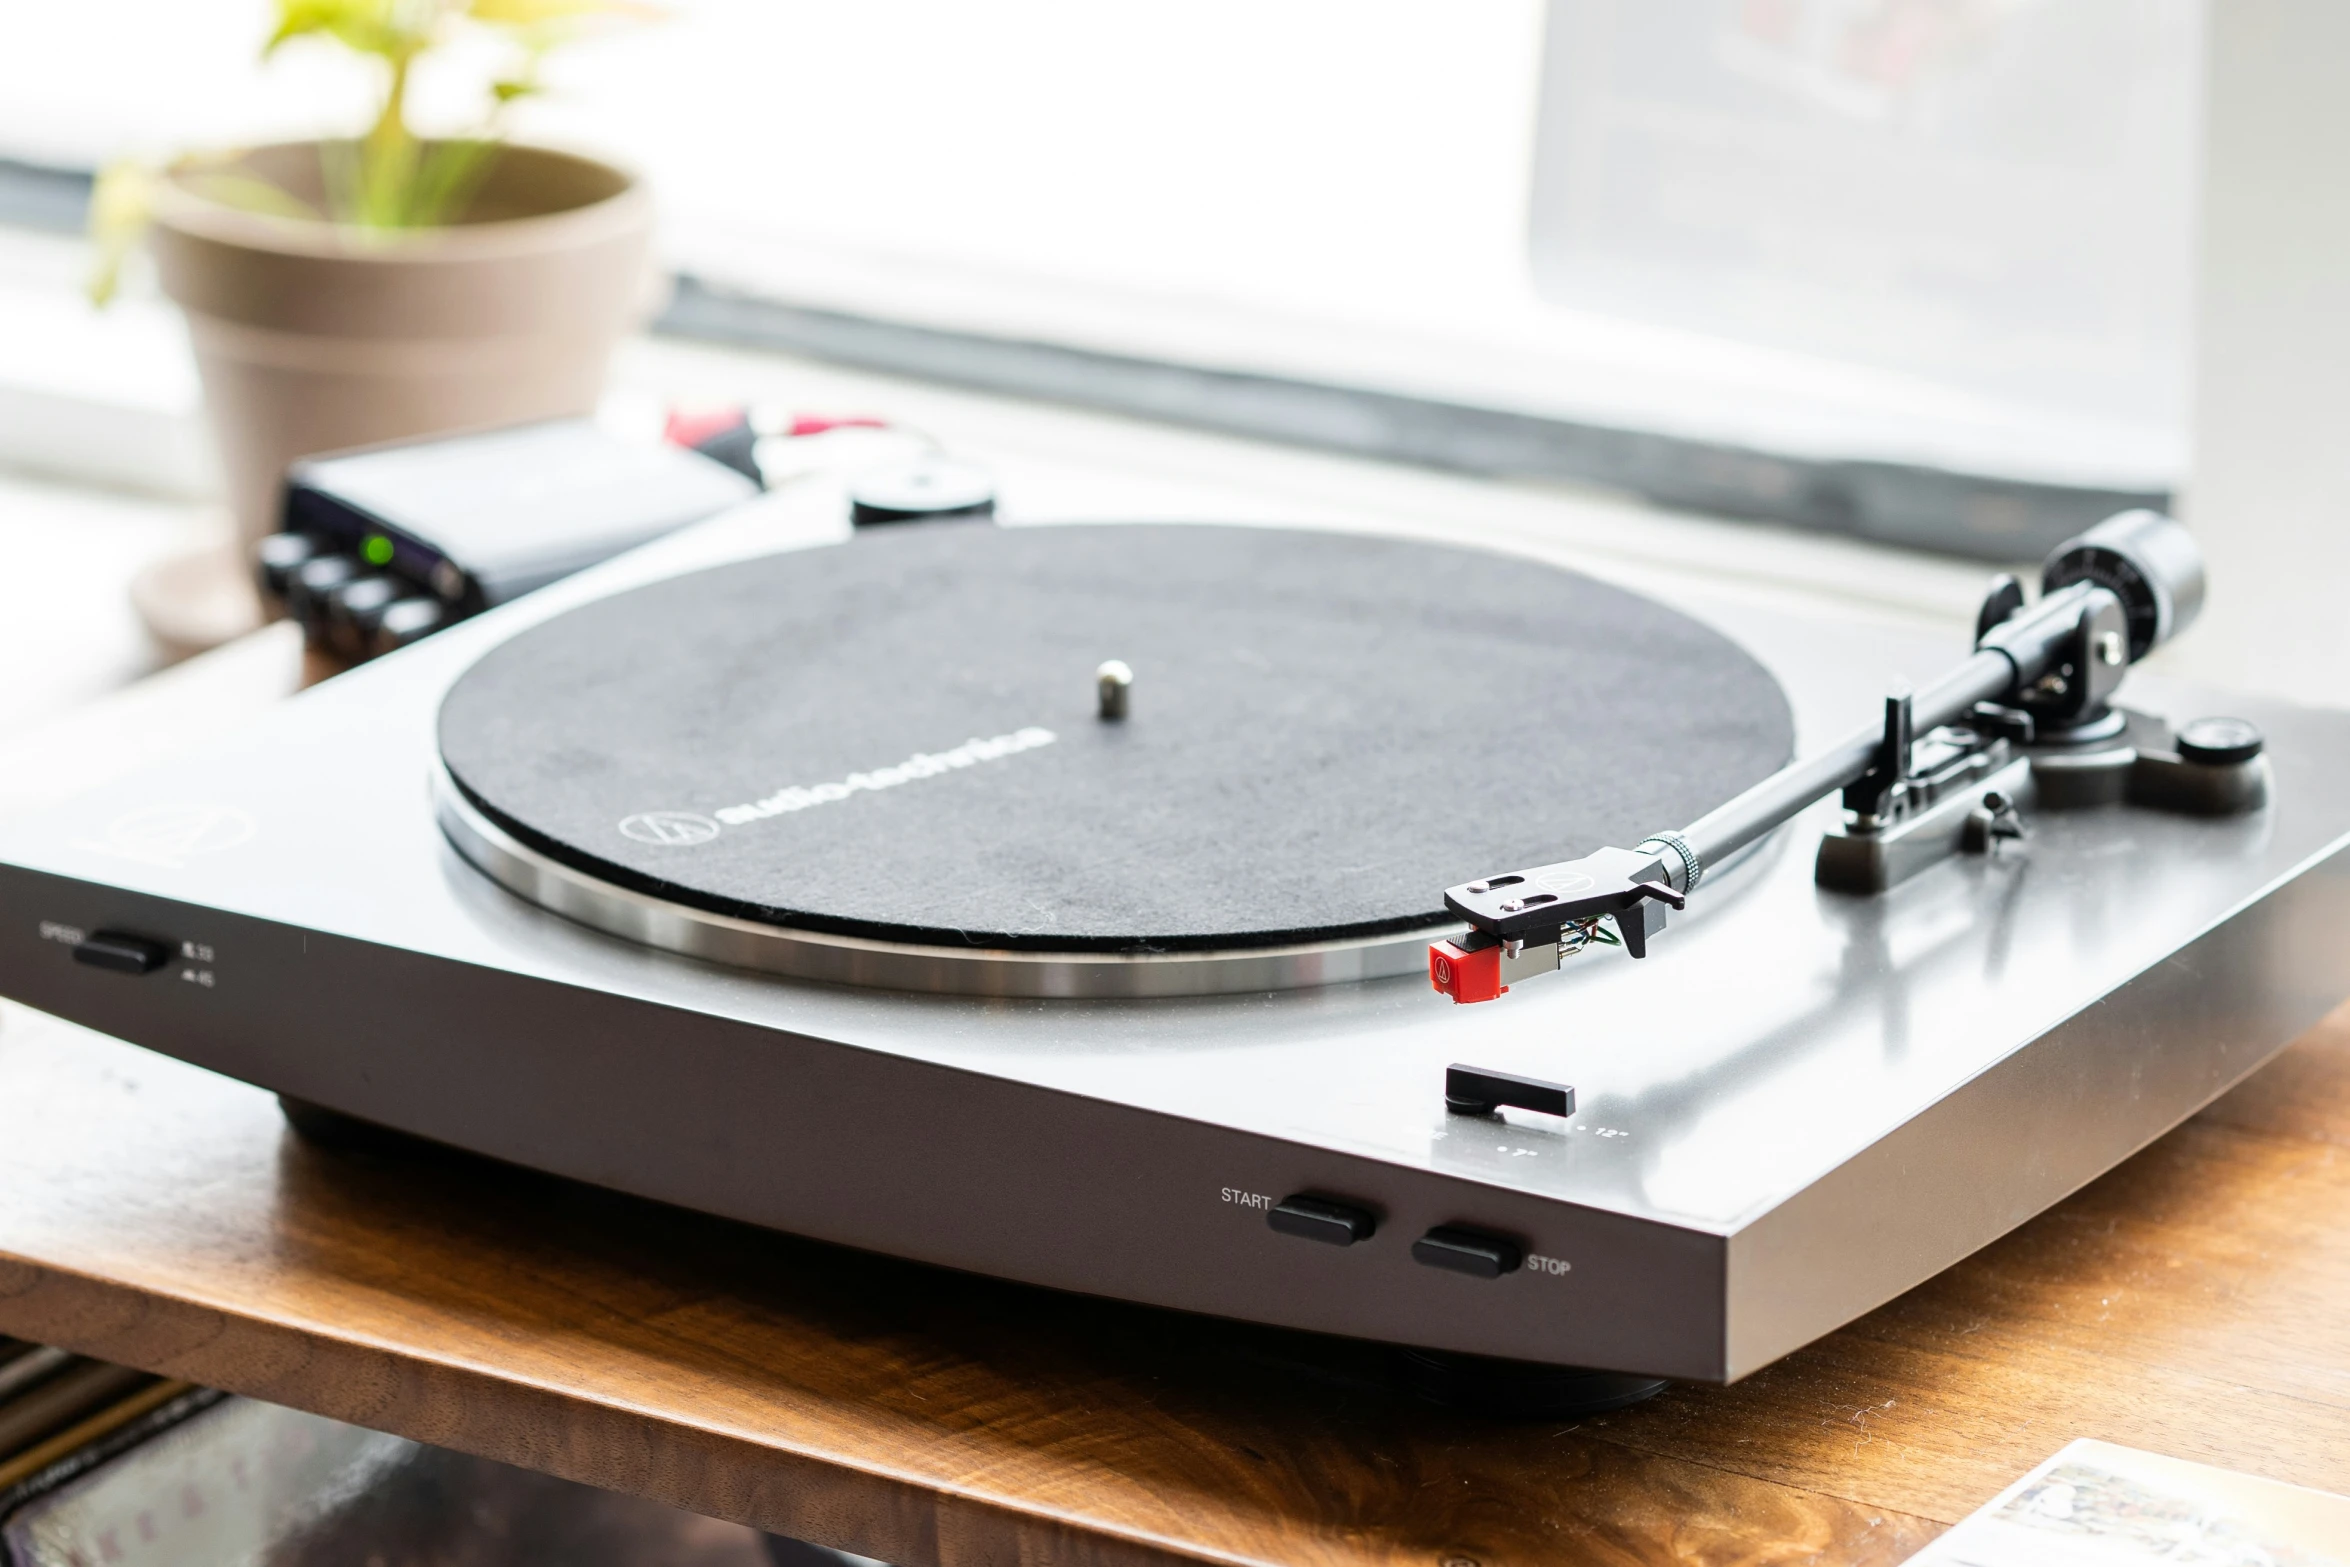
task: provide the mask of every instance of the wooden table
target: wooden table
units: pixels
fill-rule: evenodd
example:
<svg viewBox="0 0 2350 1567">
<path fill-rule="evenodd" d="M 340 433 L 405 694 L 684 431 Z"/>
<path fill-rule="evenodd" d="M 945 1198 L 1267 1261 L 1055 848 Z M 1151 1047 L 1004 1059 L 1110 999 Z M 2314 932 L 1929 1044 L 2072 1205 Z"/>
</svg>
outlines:
<svg viewBox="0 0 2350 1567">
<path fill-rule="evenodd" d="M 2341 1491 L 2350 1478 L 2350 1008 L 2180 1131 L 2047 1215 L 1866 1319 L 1730 1389 L 1676 1387 L 1649 1404 L 1583 1422 L 1499 1423 L 1426 1408 L 1388 1390 L 1368 1348 L 1059 1296 L 831 1249 L 435 1150 L 323 1151 L 293 1138 L 266 1094 L 14 1007 L 0 1021 L 0 1331 L 908 1564 L 1181 1559 L 1281 1563 L 1896 1562 L 2071 1437 L 2092 1435 Z"/>
</svg>

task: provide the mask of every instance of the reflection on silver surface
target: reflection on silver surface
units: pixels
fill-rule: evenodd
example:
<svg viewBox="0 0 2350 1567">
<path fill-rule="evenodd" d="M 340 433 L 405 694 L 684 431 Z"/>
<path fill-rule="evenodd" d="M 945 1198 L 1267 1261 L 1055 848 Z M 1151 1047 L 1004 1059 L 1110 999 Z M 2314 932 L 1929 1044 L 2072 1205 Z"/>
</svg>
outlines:
<svg viewBox="0 0 2350 1567">
<path fill-rule="evenodd" d="M 620 888 L 523 845 L 472 805 L 437 762 L 432 772 L 435 809 L 443 831 L 469 862 L 514 893 L 566 918 L 664 951 L 804 979 L 898 990 L 995 998 L 1148 998 L 1256 993 L 1400 976 L 1424 971 L 1429 941 L 1461 932 L 1459 922 L 1439 922 L 1402 935 L 1256 949 L 1132 954 L 1057 953 L 901 944 L 778 926 L 724 916 Z"/>
</svg>

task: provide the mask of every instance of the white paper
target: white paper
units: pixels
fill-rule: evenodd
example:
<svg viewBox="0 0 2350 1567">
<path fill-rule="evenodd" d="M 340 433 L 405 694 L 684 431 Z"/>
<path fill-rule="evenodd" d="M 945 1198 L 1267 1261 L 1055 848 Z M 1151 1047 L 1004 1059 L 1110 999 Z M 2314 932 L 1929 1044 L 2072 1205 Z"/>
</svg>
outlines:
<svg viewBox="0 0 2350 1567">
<path fill-rule="evenodd" d="M 2350 1498 L 2093 1440 L 2076 1440 L 1913 1558 L 1909 1567 L 2270 1567 L 2350 1567 Z"/>
</svg>

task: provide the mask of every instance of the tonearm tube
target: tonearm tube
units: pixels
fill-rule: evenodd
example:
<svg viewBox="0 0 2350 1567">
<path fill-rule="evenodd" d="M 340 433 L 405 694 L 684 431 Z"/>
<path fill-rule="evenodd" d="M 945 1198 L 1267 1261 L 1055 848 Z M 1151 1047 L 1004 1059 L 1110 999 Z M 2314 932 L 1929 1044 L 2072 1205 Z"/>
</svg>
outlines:
<svg viewBox="0 0 2350 1567">
<path fill-rule="evenodd" d="M 2128 667 L 2193 622 L 2205 595 L 2201 552 L 2181 524 L 2149 510 L 2119 513 L 2059 547 L 2045 562 L 2039 599 L 2029 603 L 2015 577 L 1996 578 L 1978 619 L 1975 652 L 1924 690 L 1889 696 L 1882 722 L 1780 770 L 1689 825 L 1575 859 L 1480 878 L 1446 889 L 1444 905 L 1472 928 L 1465 936 L 1430 947 L 1430 981 L 1455 1002 L 1488 1000 L 1593 945 L 1618 945 L 1637 959 L 1709 872 L 1832 792 L 1843 791 L 1844 825 L 1821 846 L 1818 879 L 1843 890 L 1875 892 L 1956 851 L 1986 852 L 2023 832 L 2018 805 L 2051 792 L 2034 784 L 2049 758 L 2064 758 L 2063 806 L 2121 800 L 2217 815 L 2262 804 L 2268 779 L 2257 730 L 2238 719 L 2203 719 L 2175 736 L 2161 722 L 2110 705 Z"/>
</svg>

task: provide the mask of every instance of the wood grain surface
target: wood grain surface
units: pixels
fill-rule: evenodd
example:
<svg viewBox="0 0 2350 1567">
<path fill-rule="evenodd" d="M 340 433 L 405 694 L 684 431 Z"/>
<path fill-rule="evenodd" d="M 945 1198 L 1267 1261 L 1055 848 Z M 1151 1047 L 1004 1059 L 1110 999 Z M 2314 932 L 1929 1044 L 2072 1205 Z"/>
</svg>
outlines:
<svg viewBox="0 0 2350 1567">
<path fill-rule="evenodd" d="M 16 1007 L 0 1013 L 0 1331 L 908 1564 L 1189 1560 L 1283 1563 L 1886 1563 L 1898 1561 L 2072 1436 L 2094 1436 L 2350 1491 L 2350 1008 L 2196 1120 L 2057 1209 L 1862 1321 L 1730 1389 L 1676 1388 L 1647 1405 L 1578 1423 L 1504 1423 L 1435 1410 L 1392 1391 L 1375 1350 L 967 1278 L 790 1239 L 428 1148 L 322 1151 L 287 1133 L 268 1095 Z"/>
</svg>

